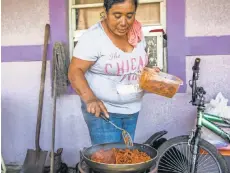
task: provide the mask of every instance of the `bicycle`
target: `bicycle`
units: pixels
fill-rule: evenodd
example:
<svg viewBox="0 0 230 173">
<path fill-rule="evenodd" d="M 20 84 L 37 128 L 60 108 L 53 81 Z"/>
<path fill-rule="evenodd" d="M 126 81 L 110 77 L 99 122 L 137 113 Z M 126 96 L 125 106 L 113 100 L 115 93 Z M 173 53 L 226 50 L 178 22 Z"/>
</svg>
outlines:
<svg viewBox="0 0 230 173">
<path fill-rule="evenodd" d="M 192 68 L 193 72 L 192 80 L 189 81 L 189 85 L 192 89 L 192 99 L 191 101 L 192 105 L 197 107 L 197 116 L 196 127 L 192 131 L 191 135 L 178 136 L 170 139 L 164 142 L 158 149 L 159 154 L 157 163 L 158 173 L 215 173 L 229 173 L 230 171 L 228 169 L 227 164 L 224 158 L 218 151 L 214 145 L 205 140 L 201 138 L 201 131 L 203 126 L 207 128 L 228 142 L 230 142 L 230 134 L 224 131 L 221 127 L 230 127 L 230 119 L 223 118 L 218 116 L 205 113 L 205 96 L 206 92 L 203 87 L 198 87 L 196 82 L 199 77 L 199 70 L 200 58 L 196 58 L 195 62 Z"/>
</svg>

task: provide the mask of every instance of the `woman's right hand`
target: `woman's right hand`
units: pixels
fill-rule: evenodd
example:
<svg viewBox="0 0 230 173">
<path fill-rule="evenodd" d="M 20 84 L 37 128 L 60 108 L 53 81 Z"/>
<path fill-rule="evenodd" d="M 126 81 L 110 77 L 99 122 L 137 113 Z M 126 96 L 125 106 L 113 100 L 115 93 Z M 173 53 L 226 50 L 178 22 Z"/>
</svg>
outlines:
<svg viewBox="0 0 230 173">
<path fill-rule="evenodd" d="M 86 102 L 87 111 L 90 113 L 94 114 L 97 117 L 99 117 L 101 113 L 105 113 L 103 114 L 108 118 L 109 118 L 109 114 L 105 106 L 102 101 L 97 99 L 92 99 L 94 100 L 90 100 Z"/>
</svg>

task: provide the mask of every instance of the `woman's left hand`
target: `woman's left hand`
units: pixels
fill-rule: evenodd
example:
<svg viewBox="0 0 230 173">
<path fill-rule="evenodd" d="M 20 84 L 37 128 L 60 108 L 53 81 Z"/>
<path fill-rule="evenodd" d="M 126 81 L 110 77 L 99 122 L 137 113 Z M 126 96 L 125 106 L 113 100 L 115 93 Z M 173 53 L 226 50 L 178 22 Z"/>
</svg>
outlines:
<svg viewBox="0 0 230 173">
<path fill-rule="evenodd" d="M 148 70 L 152 73 L 157 72 L 155 73 L 159 73 L 161 71 L 159 67 L 155 66 L 151 67 L 146 66 L 148 67 L 144 69 L 147 70 L 148 72 Z"/>
<path fill-rule="evenodd" d="M 160 68 L 156 66 L 152 67 L 152 70 L 153 68 L 156 72 L 160 72 Z"/>
</svg>

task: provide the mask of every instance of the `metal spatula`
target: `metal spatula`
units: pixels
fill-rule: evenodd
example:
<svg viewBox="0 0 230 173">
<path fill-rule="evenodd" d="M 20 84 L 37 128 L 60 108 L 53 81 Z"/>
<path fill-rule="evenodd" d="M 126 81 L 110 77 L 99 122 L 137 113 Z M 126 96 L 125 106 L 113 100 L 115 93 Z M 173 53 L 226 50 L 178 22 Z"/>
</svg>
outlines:
<svg viewBox="0 0 230 173">
<path fill-rule="evenodd" d="M 133 146 L 133 142 L 130 134 L 125 130 L 119 127 L 109 120 L 109 118 L 105 117 L 104 114 L 101 114 L 101 116 L 104 120 L 108 122 L 112 125 L 117 129 L 122 131 L 122 135 L 124 142 L 126 145 L 127 146 Z"/>
</svg>

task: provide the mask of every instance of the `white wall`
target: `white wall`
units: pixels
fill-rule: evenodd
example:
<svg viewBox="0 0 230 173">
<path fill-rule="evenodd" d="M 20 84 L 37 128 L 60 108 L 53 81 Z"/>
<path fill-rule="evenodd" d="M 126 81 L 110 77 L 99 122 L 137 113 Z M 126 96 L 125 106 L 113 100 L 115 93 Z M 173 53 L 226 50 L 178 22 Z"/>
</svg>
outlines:
<svg viewBox="0 0 230 173">
<path fill-rule="evenodd" d="M 226 35 L 230 35 L 230 22 L 229 18 L 230 14 L 230 1 L 228 0 L 186 0 L 186 36 L 215 36 Z"/>
<path fill-rule="evenodd" d="M 209 55 L 210 56 L 199 56 L 200 59 L 201 57 L 200 70 L 200 74 L 198 84 L 201 86 L 203 86 L 207 93 L 206 96 L 207 101 L 214 97 L 220 92 L 224 93 L 224 94 L 229 100 L 229 106 L 230 104 L 230 55 L 217 55 L 213 56 Z M 187 65 L 186 72 L 186 77 L 187 79 L 191 78 L 192 74 L 191 68 L 194 63 L 195 58 L 197 58 L 197 56 L 187 56 L 186 59 L 186 67 Z M 187 89 L 189 95 L 192 91 L 187 83 Z"/>
<path fill-rule="evenodd" d="M 38 45 L 43 44 L 44 36 L 44 32 L 45 24 L 49 22 L 49 0 L 1 0 L 1 27 L 2 31 L 1 36 L 1 46 L 24 45 Z"/>
</svg>

